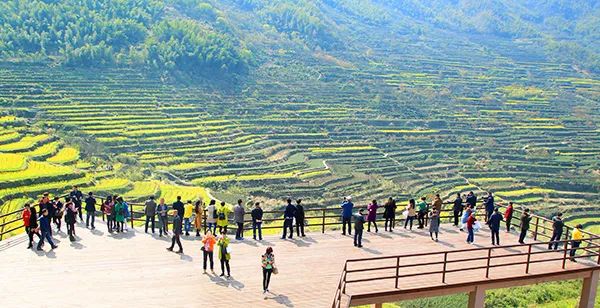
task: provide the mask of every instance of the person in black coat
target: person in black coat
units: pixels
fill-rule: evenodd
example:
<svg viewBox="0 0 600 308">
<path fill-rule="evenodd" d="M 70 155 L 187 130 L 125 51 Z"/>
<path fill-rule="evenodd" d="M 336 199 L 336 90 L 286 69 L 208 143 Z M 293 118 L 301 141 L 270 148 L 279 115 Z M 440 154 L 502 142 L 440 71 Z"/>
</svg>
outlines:
<svg viewBox="0 0 600 308">
<path fill-rule="evenodd" d="M 74 204 L 78 214 L 81 222 L 83 222 L 82 211 L 82 205 L 83 193 L 79 190 L 77 186 L 73 186 L 73 190 L 70 192 L 69 196 Z"/>
<path fill-rule="evenodd" d="M 459 192 L 458 194 L 457 192 L 455 200 L 453 202 L 453 212 L 454 222 L 454 226 L 458 226 L 460 216 L 461 217 L 462 217 L 463 209 L 463 201 Z"/>
<path fill-rule="evenodd" d="M 364 228 L 365 218 L 363 212 L 365 211 L 361 208 L 358 213 L 354 216 L 355 220 L 354 227 L 355 234 L 354 232 L 354 246 L 357 247 L 361 248 L 362 246 L 362 237 Z"/>
<path fill-rule="evenodd" d="M 500 245 L 500 240 L 499 236 L 500 224 L 503 219 L 502 215 L 499 212 L 498 208 L 495 208 L 492 215 L 490 217 L 488 221 L 489 226 L 491 231 L 492 243 L 492 245 Z"/>
<path fill-rule="evenodd" d="M 521 244 L 525 244 L 524 241 L 530 226 L 531 217 L 530 214 L 530 210 L 527 208 L 521 216 L 521 230 L 519 239 L 519 243 Z"/>
<path fill-rule="evenodd" d="M 559 242 L 562 236 L 564 225 L 564 223 L 562 219 L 562 213 L 558 213 L 555 217 L 552 218 L 553 223 L 552 228 L 553 228 L 553 232 L 552 237 L 549 244 L 548 249 L 552 249 L 557 250 L 558 248 Z"/>
<path fill-rule="evenodd" d="M 296 211 L 296 207 L 292 204 L 292 200 L 291 199 L 287 199 L 287 205 L 285 209 L 284 215 L 284 219 L 283 232 L 282 239 L 286 239 L 287 232 L 288 228 L 290 232 L 289 237 L 290 239 L 293 238 L 293 221 L 295 217 Z"/>
<path fill-rule="evenodd" d="M 259 202 L 255 202 L 255 207 L 251 212 L 252 223 L 253 233 L 253 239 L 256 240 L 256 235 L 258 229 L 258 234 L 259 240 L 262 240 L 262 225 L 263 211 L 261 207 Z"/>
<path fill-rule="evenodd" d="M 182 201 L 181 200 L 181 196 L 177 196 L 177 201 L 173 203 L 173 209 L 177 211 L 177 217 L 178 215 L 181 219 L 184 215 L 184 205 Z"/>
<path fill-rule="evenodd" d="M 95 228 L 94 224 L 95 218 L 96 205 L 97 201 L 96 200 L 93 196 L 93 192 L 88 192 L 88 196 L 85 200 L 86 220 L 86 228 L 90 226 L 90 219 L 91 221 L 91 229 L 94 230 Z"/>
<path fill-rule="evenodd" d="M 384 213 L 383 215 L 385 219 L 384 230 L 388 232 L 388 224 L 389 226 L 389 232 L 393 232 L 393 230 L 395 226 L 395 216 L 396 216 L 395 212 L 397 207 L 396 203 L 394 199 L 390 197 L 386 203 L 384 205 Z"/>
<path fill-rule="evenodd" d="M 183 252 L 182 243 L 181 245 L 180 237 L 182 233 L 182 221 L 181 216 L 179 216 L 176 212 L 175 215 L 173 219 L 173 234 L 171 247 L 167 248 L 168 251 L 173 251 L 173 249 L 176 242 L 179 248 L 180 249 L 176 252 L 181 255 Z M 180 197 L 177 198 L 180 199 Z"/>
<path fill-rule="evenodd" d="M 305 237 L 304 227 L 305 223 L 305 214 L 303 206 L 301 204 L 302 199 L 298 199 L 297 202 L 295 215 L 297 236 L 300 237 L 300 236 Z"/>
</svg>

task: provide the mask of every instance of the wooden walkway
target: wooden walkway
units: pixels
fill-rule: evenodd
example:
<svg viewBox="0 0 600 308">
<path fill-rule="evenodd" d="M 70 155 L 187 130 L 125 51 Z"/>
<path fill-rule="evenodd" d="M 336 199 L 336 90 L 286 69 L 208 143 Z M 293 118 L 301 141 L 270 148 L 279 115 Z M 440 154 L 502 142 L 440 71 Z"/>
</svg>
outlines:
<svg viewBox="0 0 600 308">
<path fill-rule="evenodd" d="M 107 234 L 104 223 L 97 223 L 98 229 L 93 231 L 77 227 L 78 241 L 71 244 L 64 233 L 55 234 L 59 247 L 51 252 L 47 244 L 44 252 L 28 251 L 21 235 L 0 245 L 0 289 L 4 295 L 0 297 L 0 307 L 138 307 L 241 307 L 245 305 L 256 307 L 330 307 L 346 259 L 485 247 L 490 245 L 489 234 L 486 230 L 476 234 L 476 245 L 465 244 L 466 234 L 449 225 L 442 225 L 439 242 L 432 242 L 427 231 L 397 229 L 393 232 L 365 233 L 362 249 L 354 247 L 350 236 L 342 236 L 337 230 L 326 233 L 309 233 L 307 237 L 285 241 L 272 235 L 259 242 L 248 239 L 241 241 L 232 240 L 232 279 L 228 280 L 214 275 L 203 275 L 202 270 L 202 256 L 198 239 L 193 236 L 183 238 L 184 256 L 165 251 L 171 240 L 144 233 L 139 229 L 122 234 Z M 272 277 L 271 294 L 263 295 L 260 257 L 267 246 L 273 246 L 280 274 Z M 525 276 L 523 268 L 501 268 L 493 276 Z M 532 272 L 561 270 L 561 261 L 532 267 Z M 403 279 L 401 287 L 433 285 L 435 280 L 418 281 Z M 502 244 L 517 243 L 517 234 L 501 232 Z M 472 279 L 474 274 L 467 275 L 450 275 L 447 282 Z M 585 264 L 568 264 L 568 268 L 581 267 Z M 215 267 L 217 275 L 221 272 L 217 259 Z M 349 286 L 348 292 L 362 293 Z M 378 283 L 378 288 L 387 289 L 387 285 Z M 246 232 L 246 237 L 251 236 L 251 232 Z"/>
</svg>

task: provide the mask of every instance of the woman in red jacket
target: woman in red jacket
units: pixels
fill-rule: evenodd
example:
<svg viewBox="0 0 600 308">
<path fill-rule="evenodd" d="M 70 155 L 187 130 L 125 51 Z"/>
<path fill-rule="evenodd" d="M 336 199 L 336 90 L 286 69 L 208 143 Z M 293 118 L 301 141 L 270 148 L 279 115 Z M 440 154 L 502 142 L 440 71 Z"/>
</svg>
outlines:
<svg viewBox="0 0 600 308">
<path fill-rule="evenodd" d="M 509 202 L 509 204 L 504 214 L 504 219 L 506 223 L 507 232 L 510 232 L 511 226 L 511 222 L 513 215 L 513 202 Z"/>
<path fill-rule="evenodd" d="M 37 220 L 37 214 L 35 208 L 30 208 L 30 204 L 26 203 L 24 207 L 22 215 L 23 223 L 27 234 L 29 239 L 29 243 L 27 249 L 31 249 L 33 246 L 33 235 L 36 233 L 41 240 L 41 235 L 36 230 L 38 225 Z"/>
<path fill-rule="evenodd" d="M 472 244 L 474 241 L 474 225 L 477 220 L 475 217 L 475 212 L 471 212 L 471 213 L 467 220 L 467 229 L 468 233 L 467 242 L 468 244 Z"/>
</svg>

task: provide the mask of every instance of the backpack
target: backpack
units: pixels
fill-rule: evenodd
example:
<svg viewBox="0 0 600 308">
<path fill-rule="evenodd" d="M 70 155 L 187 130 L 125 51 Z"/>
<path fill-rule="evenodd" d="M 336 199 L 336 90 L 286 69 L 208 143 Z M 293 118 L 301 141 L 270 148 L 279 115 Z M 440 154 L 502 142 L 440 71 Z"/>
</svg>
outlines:
<svg viewBox="0 0 600 308">
<path fill-rule="evenodd" d="M 218 212 L 218 219 L 221 220 L 225 220 L 225 214 L 224 212 L 220 212 L 219 214 Z"/>
<path fill-rule="evenodd" d="M 213 209 L 213 215 L 212 215 L 215 220 L 216 218 L 217 220 L 218 216 L 216 209 Z"/>
</svg>

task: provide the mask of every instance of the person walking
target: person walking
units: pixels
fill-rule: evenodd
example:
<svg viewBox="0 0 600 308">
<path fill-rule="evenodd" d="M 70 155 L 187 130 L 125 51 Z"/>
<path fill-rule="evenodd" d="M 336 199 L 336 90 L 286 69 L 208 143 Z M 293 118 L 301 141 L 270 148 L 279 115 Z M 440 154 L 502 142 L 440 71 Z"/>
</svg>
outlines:
<svg viewBox="0 0 600 308">
<path fill-rule="evenodd" d="M 112 234 L 114 228 L 113 223 L 113 216 L 112 218 L 113 208 L 114 204 L 113 204 L 111 195 L 108 195 L 106 199 L 103 206 L 103 210 L 106 217 L 107 231 Z"/>
<path fill-rule="evenodd" d="M 493 196 L 491 192 L 488 192 L 488 194 L 486 198 L 485 199 L 484 206 L 485 204 L 486 218 L 486 224 L 489 224 L 489 220 L 495 209 L 494 200 Z"/>
<path fill-rule="evenodd" d="M 259 240 L 262 240 L 262 225 L 263 211 L 261 207 L 260 206 L 260 202 L 256 202 L 255 204 L 255 208 L 251 211 L 252 224 L 253 232 L 253 239 L 256 240 L 257 238 L 257 230 L 258 232 L 258 236 Z"/>
<path fill-rule="evenodd" d="M 436 207 L 433 207 L 432 210 L 429 215 L 430 222 L 429 227 L 429 231 L 431 239 L 437 242 L 438 240 L 439 229 L 440 221 L 440 214 L 439 209 L 438 211 Z M 435 240 L 433 236 L 433 235 L 435 234 Z"/>
<path fill-rule="evenodd" d="M 474 242 L 474 226 L 477 220 L 475 216 L 475 215 L 474 211 L 471 211 L 468 218 L 467 219 L 466 223 L 468 234 L 467 239 L 467 243 L 469 244 L 473 244 Z"/>
<path fill-rule="evenodd" d="M 284 217 L 283 232 L 282 239 L 286 239 L 287 232 L 288 228 L 290 233 L 288 238 L 292 239 L 293 237 L 293 221 L 295 217 L 296 207 L 292 204 L 292 200 L 288 198 L 287 201 L 287 205 L 284 212 Z"/>
<path fill-rule="evenodd" d="M 297 199 L 296 202 L 296 209 L 295 214 L 296 228 L 297 236 L 300 237 L 305 237 L 304 226 L 305 228 L 305 214 L 304 209 L 301 203 L 302 201 L 301 199 Z"/>
<path fill-rule="evenodd" d="M 96 204 L 97 202 L 93 195 L 93 192 L 88 192 L 88 196 L 85 200 L 86 220 L 86 228 L 90 228 L 90 224 L 93 231 L 95 228 L 94 224 L 95 220 L 96 208 Z M 91 220 L 91 224 L 90 223 Z"/>
<path fill-rule="evenodd" d="M 163 232 L 165 236 L 168 236 L 168 206 L 165 202 L 165 198 L 160 198 L 159 203 L 157 206 L 157 212 L 159 220 L 159 236 L 161 236 L 162 238 Z"/>
<path fill-rule="evenodd" d="M 509 202 L 509 203 L 504 214 L 504 219 L 506 223 L 506 232 L 510 232 L 511 228 L 511 221 L 513 217 L 513 213 L 514 209 L 513 206 L 513 202 Z"/>
<path fill-rule="evenodd" d="M 459 192 L 458 194 L 457 192 L 455 200 L 453 202 L 453 212 L 454 222 L 454 226 L 457 227 L 459 226 L 459 219 L 462 215 L 463 211 L 463 201 Z"/>
<path fill-rule="evenodd" d="M 412 230 L 414 220 L 417 215 L 416 208 L 415 200 L 414 199 L 410 199 L 407 208 L 407 214 L 404 226 L 405 230 L 409 224 L 410 226 L 410 230 Z"/>
<path fill-rule="evenodd" d="M 503 219 L 502 215 L 499 213 L 499 209 L 495 208 L 493 213 L 490 217 L 488 221 L 489 229 L 490 227 L 492 241 L 492 245 L 500 245 L 500 236 L 499 238 L 500 226 L 501 222 Z"/>
<path fill-rule="evenodd" d="M 374 226 L 376 234 L 377 232 L 378 234 L 378 229 L 376 223 L 378 205 L 376 200 L 372 200 L 372 201 L 367 207 L 367 222 L 368 226 L 367 228 L 367 232 L 370 232 L 371 222 Z"/>
<path fill-rule="evenodd" d="M 184 217 L 184 213 L 185 211 L 183 202 L 181 200 L 181 196 L 177 196 L 175 201 L 172 206 L 175 211 L 176 209 L 178 217 L 182 218 Z"/>
<path fill-rule="evenodd" d="M 268 247 L 266 250 L 265 254 L 262 255 L 261 259 L 261 263 L 263 275 L 263 293 L 265 293 L 269 292 L 268 287 L 269 287 L 270 279 L 272 274 L 275 269 L 275 258 L 274 256 L 272 247 Z"/>
<path fill-rule="evenodd" d="M 574 262 L 578 262 L 576 260 L 576 253 L 580 246 L 583 238 L 583 234 L 582 230 L 583 226 L 581 224 L 577 224 L 573 230 L 572 234 L 571 245 L 572 247 L 570 251 L 569 250 L 570 261 Z"/>
<path fill-rule="evenodd" d="M 217 225 L 219 228 L 219 232 L 222 233 L 224 232 L 227 233 L 227 229 L 229 221 L 229 214 L 231 213 L 231 209 L 227 206 L 225 202 L 221 202 L 219 207 L 217 209 Z"/>
<path fill-rule="evenodd" d="M 233 210 L 234 216 L 234 223 L 235 221 L 237 227 L 236 231 L 236 235 L 235 239 L 238 240 L 243 240 L 244 221 L 245 211 L 245 210 L 242 203 L 243 203 L 242 199 L 239 199 L 236 206 L 235 206 Z"/>
<path fill-rule="evenodd" d="M 183 250 L 180 238 L 182 234 L 182 220 L 181 218 L 175 210 L 173 221 L 173 233 L 171 246 L 166 249 L 169 251 L 173 251 L 173 249 L 176 243 L 178 244 L 179 250 L 175 253 L 182 254 L 183 254 Z"/>
<path fill-rule="evenodd" d="M 364 227 L 365 219 L 363 212 L 364 214 L 364 209 L 360 208 L 358 212 L 354 217 L 355 222 L 354 227 L 355 231 L 354 238 L 354 246 L 359 248 L 363 247 L 362 244 L 362 239 Z"/>
<path fill-rule="evenodd" d="M 465 226 L 466 226 L 468 218 L 470 217 L 472 213 L 474 213 L 472 206 L 469 204 L 468 203 L 461 219 L 461 224 L 460 231 L 463 231 Z"/>
<path fill-rule="evenodd" d="M 421 201 L 417 204 L 418 214 L 418 225 L 419 223 L 418 229 L 423 229 L 425 224 L 426 217 L 428 210 L 428 205 L 426 201 L 426 197 L 421 197 Z"/>
<path fill-rule="evenodd" d="M 69 195 L 70 198 L 72 202 L 73 202 L 79 216 L 81 222 L 83 222 L 82 211 L 82 204 L 83 194 L 78 188 L 78 186 L 73 186 L 72 190 Z"/>
<path fill-rule="evenodd" d="M 37 251 L 41 251 L 44 244 L 44 240 L 47 240 L 50 245 L 51 245 L 51 249 L 55 249 L 58 247 L 53 241 L 51 235 L 51 226 L 50 219 L 48 216 L 48 210 L 43 208 L 42 212 L 42 216 L 39 221 L 39 225 L 36 231 L 38 234 L 41 230 L 41 237 L 39 242 L 37 246 Z"/>
<path fill-rule="evenodd" d="M 346 235 L 346 224 L 347 226 L 347 230 L 349 235 L 352 235 L 351 230 L 351 220 L 353 213 L 353 204 L 351 201 L 351 197 L 349 196 L 345 197 L 343 202 L 341 206 L 342 210 L 342 235 Z"/>
<path fill-rule="evenodd" d="M 551 249 L 558 250 L 559 242 L 561 239 L 563 231 L 564 225 L 564 223 L 562 219 L 563 214 L 559 212 L 557 215 L 552 218 L 553 224 L 552 226 L 553 230 L 552 236 L 549 244 L 548 247 L 549 251 Z"/>
<path fill-rule="evenodd" d="M 196 237 L 200 237 L 202 235 L 200 234 L 202 227 L 203 215 L 204 213 L 203 204 L 202 200 L 198 200 L 195 204 L 194 211 L 194 227 L 196 231 Z"/>
<path fill-rule="evenodd" d="M 125 209 L 125 205 L 120 197 L 118 197 L 116 203 L 114 207 L 116 226 L 116 231 L 119 232 L 124 232 L 125 215 L 126 215 Z"/>
<path fill-rule="evenodd" d="M 28 236 L 29 242 L 27 249 L 31 249 L 33 246 L 33 235 L 36 234 L 41 242 L 42 238 L 41 235 L 37 230 L 38 226 L 37 215 L 35 207 L 32 208 L 29 203 L 25 203 L 22 215 L 23 222 L 26 232 Z"/>
<path fill-rule="evenodd" d="M 48 216 L 55 224 L 57 228 L 58 233 L 59 232 L 61 231 L 62 221 L 64 211 L 64 207 L 63 204 L 58 196 L 56 196 L 53 201 L 51 207 L 52 209 L 53 207 L 53 213 L 52 217 L 49 210 L 49 214 Z"/>
<path fill-rule="evenodd" d="M 75 203 L 68 197 L 66 201 L 65 206 L 66 210 L 65 221 L 67 225 L 67 230 L 70 241 L 74 241 L 76 240 L 75 235 L 75 225 L 77 217 L 77 209 Z"/>
<path fill-rule="evenodd" d="M 218 256 L 220 261 L 221 269 L 221 273 L 220 277 L 225 276 L 225 267 L 227 270 L 227 278 L 230 278 L 231 274 L 230 271 L 230 267 L 231 251 L 229 247 L 230 241 L 227 236 L 226 232 L 222 232 L 217 244 L 219 248 L 219 254 Z"/>
<path fill-rule="evenodd" d="M 218 216 L 216 208 L 216 202 L 215 200 L 211 200 L 207 208 L 206 216 L 207 230 L 204 231 L 206 232 L 211 230 L 212 227 L 212 234 L 216 234 L 217 225 L 216 224 Z"/>
<path fill-rule="evenodd" d="M 395 219 L 396 213 L 395 213 L 397 206 L 395 201 L 391 196 L 384 205 L 384 214 L 383 214 L 385 221 L 384 226 L 384 230 L 388 232 L 388 224 L 389 226 L 389 232 L 393 232 L 393 230 L 395 226 Z"/>
<path fill-rule="evenodd" d="M 528 229 L 529 230 L 531 218 L 530 213 L 530 209 L 526 208 L 521 216 L 520 221 L 521 219 L 521 230 L 519 238 L 519 243 L 521 244 L 525 244 L 524 240 L 527 234 Z"/>
<path fill-rule="evenodd" d="M 185 230 L 185 235 L 189 237 L 189 232 L 191 229 L 191 224 L 194 208 L 193 204 L 192 204 L 191 200 L 188 200 L 186 204 L 184 206 L 184 212 L 183 219 Z"/>
<path fill-rule="evenodd" d="M 145 203 L 145 208 L 144 210 L 146 218 L 145 219 L 145 233 L 149 233 L 148 232 L 149 225 L 151 225 L 151 231 L 154 235 L 155 231 L 155 225 L 156 217 L 157 205 L 155 201 L 154 200 L 155 196 L 150 196 L 148 200 Z"/>
<path fill-rule="evenodd" d="M 214 247 L 216 242 L 216 238 L 215 237 L 209 229 L 203 237 L 201 241 L 202 241 L 203 246 L 201 250 L 203 251 L 203 269 L 205 274 L 206 274 L 207 266 L 207 260 L 210 261 L 210 269 L 213 274 L 214 274 Z"/>
</svg>

